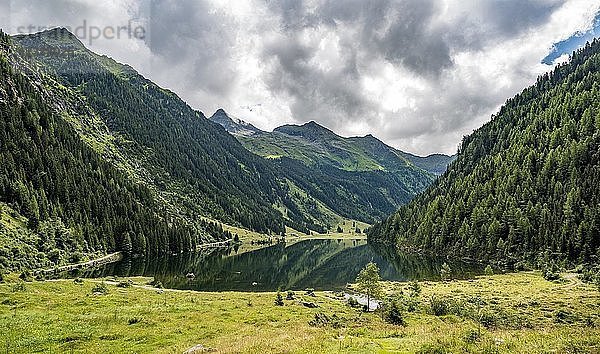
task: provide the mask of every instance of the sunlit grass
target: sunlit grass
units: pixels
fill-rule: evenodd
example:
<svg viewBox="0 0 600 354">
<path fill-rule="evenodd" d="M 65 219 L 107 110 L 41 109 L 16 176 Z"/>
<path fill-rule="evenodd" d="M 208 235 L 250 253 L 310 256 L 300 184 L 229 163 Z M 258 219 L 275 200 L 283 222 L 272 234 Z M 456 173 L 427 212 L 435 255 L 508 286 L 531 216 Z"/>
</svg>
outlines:
<svg viewBox="0 0 600 354">
<path fill-rule="evenodd" d="M 598 353 L 600 340 L 600 294 L 596 288 L 582 283 L 572 277 L 561 283 L 548 282 L 536 273 L 518 273 L 479 278 L 471 281 L 455 281 L 443 283 L 422 282 L 421 308 L 415 313 L 405 313 L 407 327 L 387 325 L 376 312 L 366 314 L 350 308 L 331 293 L 319 292 L 315 298 L 301 294 L 281 307 L 274 305 L 275 293 L 203 293 L 184 291 L 161 291 L 142 287 L 119 288 L 110 283 L 108 295 L 92 295 L 92 289 L 100 280 L 87 280 L 81 285 L 69 280 L 26 283 L 24 291 L 15 286 L 16 280 L 13 276 L 10 283 L 0 285 L 0 347 L 2 352 L 71 352 L 106 353 L 137 352 L 180 353 L 198 344 L 226 353 L 237 352 L 269 353 L 274 352 L 334 353 L 339 352 L 445 352 L 544 352 Z M 487 328 L 474 320 L 454 314 L 438 316 L 426 313 L 432 295 L 458 303 L 477 297 L 483 300 L 482 308 L 489 310 L 499 319 L 497 325 Z M 313 326 L 309 323 L 318 312 L 331 317 L 335 314 L 339 320 L 336 325 Z M 385 283 L 388 290 L 407 290 L 407 284 Z M 316 302 L 320 307 L 312 310 L 302 305 L 300 301 Z M 140 286 L 147 283 L 147 278 L 131 278 Z"/>
</svg>

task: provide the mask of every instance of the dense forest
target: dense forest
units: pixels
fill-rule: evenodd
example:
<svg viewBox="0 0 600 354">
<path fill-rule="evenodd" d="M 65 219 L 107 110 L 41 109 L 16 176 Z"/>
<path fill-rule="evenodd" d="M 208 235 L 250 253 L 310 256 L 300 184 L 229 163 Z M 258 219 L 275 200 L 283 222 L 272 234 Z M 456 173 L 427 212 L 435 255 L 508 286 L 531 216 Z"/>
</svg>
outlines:
<svg viewBox="0 0 600 354">
<path fill-rule="evenodd" d="M 63 28 L 31 35 L 13 37 L 22 55 L 28 62 L 38 65 L 58 79 L 61 84 L 76 92 L 101 119 L 110 133 L 119 136 L 118 149 L 124 152 L 125 158 L 136 163 L 147 171 L 144 181 L 155 188 L 180 209 L 183 208 L 182 214 L 203 214 L 222 221 L 239 224 L 257 231 L 280 233 L 284 231 L 283 216 L 271 207 L 278 199 L 282 190 L 270 166 L 264 161 L 246 150 L 232 137 L 215 124 L 210 122 L 200 113 L 194 110 L 172 93 L 157 86 L 128 67 L 88 51 L 75 36 Z"/>
<path fill-rule="evenodd" d="M 309 225 L 309 220 L 316 220 L 327 226 L 327 214 L 320 208 L 319 204 L 339 215 L 371 224 L 386 217 L 411 200 L 433 182 L 436 173 L 443 171 L 453 158 L 445 155 L 433 155 L 429 157 L 419 157 L 404 153 L 389 146 L 372 136 L 345 138 L 314 122 L 310 122 L 303 125 L 285 125 L 277 128 L 272 132 L 262 131 L 243 121 L 230 117 L 224 110 L 218 110 L 210 119 L 220 124 L 233 135 L 249 150 L 268 159 L 276 168 L 279 178 L 289 182 L 309 197 L 304 201 L 292 190 L 287 194 L 292 197 L 285 203 L 288 215 L 292 214 L 310 216 L 304 223 Z M 311 229 L 319 231 L 315 225 Z"/>
<path fill-rule="evenodd" d="M 0 174 L 0 201 L 27 219 L 29 229 L 37 235 L 37 247 L 41 254 L 60 253 L 72 254 L 119 250 L 138 253 L 162 253 L 193 249 L 200 238 L 211 239 L 211 235 L 199 228 L 193 228 L 183 222 L 165 216 L 147 189 L 141 185 L 130 181 L 124 174 L 102 158 L 82 141 L 76 131 L 47 105 L 37 88 L 33 86 L 27 78 L 12 68 L 7 55 L 11 47 L 9 38 L 2 33 L 0 40 Z M 16 266 L 10 261 L 19 249 L 0 249 L 0 267 Z"/>
<path fill-rule="evenodd" d="M 415 166 L 409 161 L 390 152 L 380 158 L 375 151 L 369 172 L 332 168 L 326 164 L 311 166 L 292 160 L 274 161 L 262 158 L 250 152 L 220 126 L 190 107 L 173 93 L 163 89 L 141 76 L 131 68 L 88 51 L 79 40 L 65 29 L 57 29 L 36 34 L 13 37 L 15 49 L 27 64 L 26 72 L 33 67 L 44 73 L 43 81 L 50 77 L 58 82 L 46 85 L 59 102 L 55 104 L 61 112 L 69 112 L 70 122 L 90 145 L 105 158 L 127 172 L 133 180 L 140 181 L 160 198 L 171 213 L 193 224 L 198 223 L 203 216 L 264 233 L 283 234 L 286 225 L 305 233 L 312 231 L 325 232 L 341 217 L 372 223 L 390 214 L 433 181 L 433 175 Z M 393 175 L 379 171 L 379 165 L 389 162 L 399 171 Z M 348 147 L 332 149 L 333 153 L 348 159 Z M 312 133 L 325 131 L 323 127 L 316 127 Z"/>
<path fill-rule="evenodd" d="M 371 241 L 387 243 L 402 248 L 440 254 L 497 260 L 511 264 L 523 260 L 545 262 L 551 258 L 578 262 L 597 261 L 600 254 L 600 41 L 596 40 L 573 54 L 571 61 L 540 77 L 535 84 L 508 101 L 489 123 L 463 139 L 458 158 L 441 178 L 423 194 L 386 221 L 372 228 L 369 235 Z"/>
</svg>

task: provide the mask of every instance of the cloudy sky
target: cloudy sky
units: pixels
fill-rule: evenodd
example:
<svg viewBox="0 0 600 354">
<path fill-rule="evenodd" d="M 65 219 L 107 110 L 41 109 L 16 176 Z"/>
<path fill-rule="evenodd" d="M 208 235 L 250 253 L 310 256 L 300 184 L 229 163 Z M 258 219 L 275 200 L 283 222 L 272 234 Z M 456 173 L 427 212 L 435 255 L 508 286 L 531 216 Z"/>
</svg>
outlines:
<svg viewBox="0 0 600 354">
<path fill-rule="evenodd" d="M 0 26 L 11 33 L 33 32 L 44 27 L 65 26 L 80 30 L 78 36 L 93 50 L 129 64 L 157 83 L 176 92 L 191 105 L 209 116 L 219 107 L 266 130 L 288 123 L 302 123 L 313 120 L 345 136 L 373 134 L 396 148 L 421 154 L 439 152 L 454 153 L 461 139 L 488 120 L 504 101 L 535 81 L 536 76 L 568 58 L 568 53 L 596 34 L 596 16 L 600 9 L 600 2 L 581 0 L 287 0 L 0 0 Z M 122 35 L 120 39 L 112 38 L 110 31 L 123 26 L 144 28 L 143 35 Z M 90 33 L 97 27 L 109 35 L 98 38 Z"/>
</svg>

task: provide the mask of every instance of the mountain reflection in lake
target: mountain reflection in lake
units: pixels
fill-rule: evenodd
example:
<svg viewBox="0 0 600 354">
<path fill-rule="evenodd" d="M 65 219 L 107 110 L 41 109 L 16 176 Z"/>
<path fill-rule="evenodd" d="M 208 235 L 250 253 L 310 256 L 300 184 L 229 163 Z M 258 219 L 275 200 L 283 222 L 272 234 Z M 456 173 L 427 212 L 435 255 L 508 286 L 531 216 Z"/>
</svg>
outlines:
<svg viewBox="0 0 600 354">
<path fill-rule="evenodd" d="M 371 260 L 379 266 L 383 280 L 405 281 L 415 279 L 437 279 L 442 262 L 413 255 L 395 256 L 384 256 L 385 250 L 378 252 L 364 240 L 306 240 L 288 246 L 280 244 L 237 255 L 234 250 L 212 249 L 196 253 L 184 254 L 161 258 L 147 258 L 129 259 L 86 273 L 85 277 L 120 276 L 151 276 L 162 282 L 165 287 L 169 288 L 205 291 L 275 291 L 279 289 L 287 289 L 302 290 L 308 288 L 319 290 L 343 290 L 347 284 L 354 281 L 359 271 Z M 473 274 L 475 268 L 460 264 L 450 264 L 457 277 L 465 277 Z M 192 272 L 196 278 L 189 279 L 185 276 Z"/>
</svg>

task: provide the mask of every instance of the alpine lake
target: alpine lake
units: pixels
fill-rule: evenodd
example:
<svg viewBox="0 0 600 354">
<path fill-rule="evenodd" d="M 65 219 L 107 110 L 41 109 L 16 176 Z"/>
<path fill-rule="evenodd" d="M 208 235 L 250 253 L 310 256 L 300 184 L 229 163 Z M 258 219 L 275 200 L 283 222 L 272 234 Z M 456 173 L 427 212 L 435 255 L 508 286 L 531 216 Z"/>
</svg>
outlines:
<svg viewBox="0 0 600 354">
<path fill-rule="evenodd" d="M 266 292 L 282 290 L 302 290 L 309 289 L 329 291 L 341 291 L 354 282 L 358 273 L 368 262 L 375 262 L 379 268 L 382 280 L 397 281 L 426 280 L 439 280 L 441 265 L 445 262 L 450 265 L 455 278 L 466 279 L 483 273 L 481 266 L 463 262 L 452 262 L 447 260 L 414 255 L 398 255 L 382 247 L 377 248 L 367 243 L 366 239 L 309 239 L 291 243 L 278 243 L 265 247 L 241 251 L 238 247 L 226 248 L 209 248 L 195 252 L 159 257 L 151 257 L 125 258 L 121 261 L 90 270 L 77 271 L 63 276 L 93 278 L 145 276 L 160 281 L 165 288 L 211 292 L 228 291 L 241 291 Z"/>
</svg>

